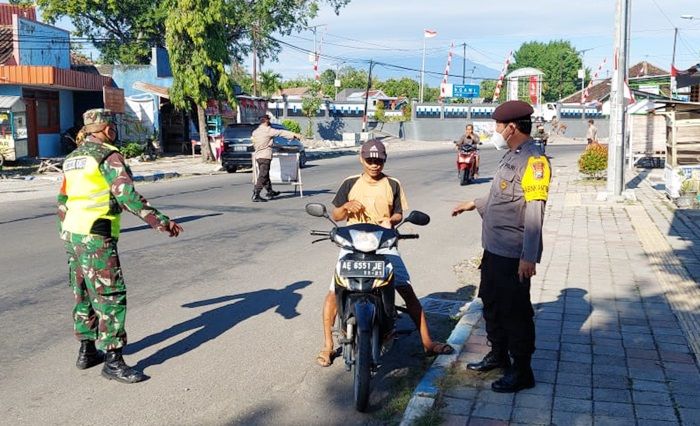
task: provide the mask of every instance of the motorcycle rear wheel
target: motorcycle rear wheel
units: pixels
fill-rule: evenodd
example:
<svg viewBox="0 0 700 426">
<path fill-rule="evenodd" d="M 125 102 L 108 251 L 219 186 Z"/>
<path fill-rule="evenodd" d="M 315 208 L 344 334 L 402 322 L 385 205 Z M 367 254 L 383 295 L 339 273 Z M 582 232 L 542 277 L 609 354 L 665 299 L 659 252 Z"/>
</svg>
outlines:
<svg viewBox="0 0 700 426">
<path fill-rule="evenodd" d="M 369 399 L 370 389 L 372 354 L 372 336 L 370 331 L 358 331 L 356 337 L 354 371 L 354 400 L 356 410 L 362 412 L 366 411 Z"/>
<path fill-rule="evenodd" d="M 467 169 L 463 169 L 459 171 L 459 181 L 462 186 L 469 184 L 471 176 L 471 171 Z"/>
</svg>

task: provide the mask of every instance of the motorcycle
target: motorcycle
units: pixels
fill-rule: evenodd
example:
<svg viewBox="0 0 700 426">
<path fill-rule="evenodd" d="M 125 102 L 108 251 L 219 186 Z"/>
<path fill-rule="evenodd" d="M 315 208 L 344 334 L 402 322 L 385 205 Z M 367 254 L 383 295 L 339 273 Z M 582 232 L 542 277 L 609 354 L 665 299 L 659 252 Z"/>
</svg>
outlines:
<svg viewBox="0 0 700 426">
<path fill-rule="evenodd" d="M 355 408 L 361 412 L 365 411 L 369 400 L 371 376 L 379 368 L 381 355 L 389 350 L 394 339 L 396 315 L 394 278 L 392 265 L 381 251 L 396 248 L 399 240 L 420 238 L 417 234 L 400 234 L 397 229 L 406 222 L 421 226 L 427 225 L 430 221 L 428 214 L 413 210 L 394 230 L 367 223 L 340 226 L 330 218 L 323 204 L 311 203 L 306 205 L 306 212 L 315 217 L 324 217 L 333 223 L 333 228 L 329 231 L 311 231 L 311 235 L 324 237 L 313 241 L 313 243 L 330 240 L 346 252 L 337 262 L 334 273 L 335 292 L 340 331 L 338 340 L 341 347 L 346 370 L 354 373 L 353 391 Z"/>
<path fill-rule="evenodd" d="M 476 169 L 478 152 L 477 148 L 470 144 L 464 144 L 458 147 L 457 159 L 458 179 L 460 185 L 467 185 L 473 180 L 476 173 Z"/>
</svg>

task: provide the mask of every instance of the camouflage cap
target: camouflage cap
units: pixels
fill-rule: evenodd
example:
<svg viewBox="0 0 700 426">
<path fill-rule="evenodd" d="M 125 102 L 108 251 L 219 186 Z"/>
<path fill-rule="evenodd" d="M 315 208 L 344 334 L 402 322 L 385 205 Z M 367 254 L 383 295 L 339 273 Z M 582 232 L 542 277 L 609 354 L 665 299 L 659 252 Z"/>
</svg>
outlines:
<svg viewBox="0 0 700 426">
<path fill-rule="evenodd" d="M 114 122 L 114 116 L 111 110 L 107 109 L 97 108 L 99 109 L 91 109 L 87 111 L 83 114 L 83 120 L 85 128 L 88 132 L 97 132 L 101 131 L 104 127 Z"/>
</svg>

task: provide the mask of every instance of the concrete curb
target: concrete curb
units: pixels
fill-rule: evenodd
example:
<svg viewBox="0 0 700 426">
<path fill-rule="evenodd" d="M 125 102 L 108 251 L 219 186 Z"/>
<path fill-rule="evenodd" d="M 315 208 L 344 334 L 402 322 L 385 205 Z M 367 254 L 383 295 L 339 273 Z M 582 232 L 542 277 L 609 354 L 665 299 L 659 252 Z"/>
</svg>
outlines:
<svg viewBox="0 0 700 426">
<path fill-rule="evenodd" d="M 136 182 L 151 182 L 159 180 L 173 178 L 178 177 L 181 175 L 176 172 L 166 172 L 159 171 L 155 172 L 134 174 L 133 179 Z"/>
<path fill-rule="evenodd" d="M 464 313 L 451 333 L 447 341 L 455 350 L 451 355 L 438 355 L 415 389 L 413 395 L 406 408 L 400 426 L 409 426 L 433 407 L 439 395 L 440 391 L 437 385 L 439 380 L 445 375 L 447 371 L 458 359 L 462 347 L 468 339 L 474 326 L 481 319 L 483 306 L 481 299 L 475 299 L 466 305 Z"/>
</svg>

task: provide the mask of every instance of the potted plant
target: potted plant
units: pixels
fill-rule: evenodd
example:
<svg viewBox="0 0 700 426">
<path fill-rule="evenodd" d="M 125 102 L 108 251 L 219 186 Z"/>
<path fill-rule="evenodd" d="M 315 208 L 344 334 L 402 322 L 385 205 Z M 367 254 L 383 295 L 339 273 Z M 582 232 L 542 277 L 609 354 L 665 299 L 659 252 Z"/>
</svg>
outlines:
<svg viewBox="0 0 700 426">
<path fill-rule="evenodd" d="M 695 202 L 698 195 L 698 188 L 700 185 L 700 181 L 690 178 L 685 178 L 681 183 L 679 190 L 679 197 L 675 201 L 676 205 L 680 208 L 692 208 Z"/>
</svg>

